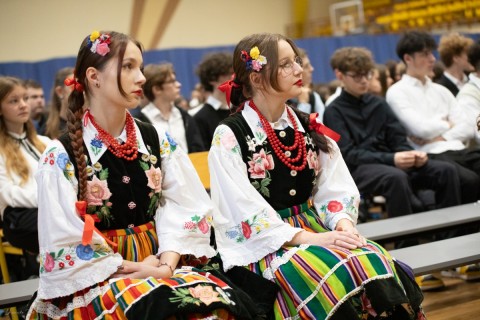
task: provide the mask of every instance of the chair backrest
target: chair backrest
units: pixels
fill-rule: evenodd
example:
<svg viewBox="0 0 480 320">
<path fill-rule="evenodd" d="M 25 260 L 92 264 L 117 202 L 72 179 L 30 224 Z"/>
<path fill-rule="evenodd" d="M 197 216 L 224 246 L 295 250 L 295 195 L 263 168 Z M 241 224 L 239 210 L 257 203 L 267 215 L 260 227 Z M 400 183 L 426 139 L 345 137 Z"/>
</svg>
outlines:
<svg viewBox="0 0 480 320">
<path fill-rule="evenodd" d="M 210 177 L 208 163 L 208 151 L 202 151 L 204 152 L 200 152 L 190 153 L 188 154 L 190 159 L 192 162 L 198 175 L 199 175 L 201 181 L 206 190 L 209 191 L 210 189 Z"/>
</svg>

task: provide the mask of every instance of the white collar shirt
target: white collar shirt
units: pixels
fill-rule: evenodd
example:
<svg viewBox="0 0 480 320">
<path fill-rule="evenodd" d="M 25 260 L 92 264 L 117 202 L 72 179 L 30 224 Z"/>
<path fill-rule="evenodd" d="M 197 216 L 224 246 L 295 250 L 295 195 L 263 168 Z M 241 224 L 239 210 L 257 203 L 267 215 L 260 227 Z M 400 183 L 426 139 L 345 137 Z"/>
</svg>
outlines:
<svg viewBox="0 0 480 320">
<path fill-rule="evenodd" d="M 447 79 L 448 79 L 453 83 L 454 83 L 459 90 L 468 82 L 469 78 L 464 73 L 462 80 L 460 80 L 447 71 L 444 71 L 444 74 Z"/>
<path fill-rule="evenodd" d="M 180 110 L 174 106 L 172 108 L 171 113 L 169 118 L 167 119 L 157 107 L 151 102 L 143 108 L 141 112 L 144 114 L 157 129 L 168 132 L 178 145 L 188 154 L 188 147 L 185 128 L 182 116 Z"/>
<path fill-rule="evenodd" d="M 473 137 L 473 133 L 464 113 L 458 106 L 456 99 L 448 89 L 441 85 L 434 83 L 426 76 L 425 83 L 405 73 L 401 80 L 391 86 L 387 92 L 386 99 L 394 112 L 406 130 L 408 135 L 426 140 L 430 140 L 440 136 L 446 141 L 439 141 L 418 145 L 412 142 L 412 145 L 415 149 L 436 154 L 454 150 L 461 150 L 465 148 L 464 142 Z"/>
</svg>

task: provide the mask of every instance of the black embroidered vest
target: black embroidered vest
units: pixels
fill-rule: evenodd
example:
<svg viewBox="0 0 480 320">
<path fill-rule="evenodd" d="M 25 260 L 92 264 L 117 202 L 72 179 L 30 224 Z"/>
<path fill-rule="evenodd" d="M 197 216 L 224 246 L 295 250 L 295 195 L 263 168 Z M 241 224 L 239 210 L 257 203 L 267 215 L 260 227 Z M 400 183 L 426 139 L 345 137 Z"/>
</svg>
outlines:
<svg viewBox="0 0 480 320">
<path fill-rule="evenodd" d="M 96 227 L 100 230 L 123 229 L 144 224 L 152 220 L 159 203 L 160 194 L 155 194 L 148 185 L 148 180 L 145 170 L 152 165 L 156 168 L 160 168 L 160 153 L 159 138 L 157 132 L 152 125 L 136 121 L 145 144 L 151 155 L 139 153 L 137 159 L 130 161 L 116 157 L 108 150 L 102 155 L 97 164 L 93 164 L 90 159 L 86 159 L 89 173 L 88 181 L 92 181 L 95 175 L 99 180 L 106 180 L 108 190 L 112 193 L 109 198 L 101 201 L 101 204 L 88 206 L 87 213 L 95 215 L 100 221 L 96 221 Z M 75 169 L 75 174 L 78 181 L 78 172 L 73 152 L 68 134 L 64 134 L 59 139 L 65 147 Z M 87 147 L 84 142 L 85 151 Z M 98 191 L 105 192 L 105 190 Z"/>
<path fill-rule="evenodd" d="M 233 132 L 240 146 L 243 160 L 247 166 L 249 179 L 251 183 L 265 199 L 275 210 L 279 210 L 291 207 L 305 202 L 312 195 L 312 191 L 316 181 L 315 171 L 309 167 L 308 163 L 303 171 L 292 171 L 277 157 L 272 147 L 266 138 L 262 145 L 255 145 L 253 151 L 251 140 L 255 136 L 241 113 L 236 113 L 222 121 L 221 124 L 227 125 Z M 255 178 L 259 176 L 252 167 L 254 156 L 259 154 L 273 160 L 273 169 L 266 171 L 264 177 L 260 171 L 261 177 Z M 288 127 L 283 130 L 274 130 L 277 136 L 284 145 L 292 145 L 294 140 L 294 129 Z M 304 133 L 305 144 L 307 142 L 307 154 L 310 149 L 315 153 L 317 149 L 314 145 L 308 133 Z M 296 150 L 290 155 L 293 157 L 297 156 Z M 266 155 L 261 154 L 262 148 Z"/>
</svg>

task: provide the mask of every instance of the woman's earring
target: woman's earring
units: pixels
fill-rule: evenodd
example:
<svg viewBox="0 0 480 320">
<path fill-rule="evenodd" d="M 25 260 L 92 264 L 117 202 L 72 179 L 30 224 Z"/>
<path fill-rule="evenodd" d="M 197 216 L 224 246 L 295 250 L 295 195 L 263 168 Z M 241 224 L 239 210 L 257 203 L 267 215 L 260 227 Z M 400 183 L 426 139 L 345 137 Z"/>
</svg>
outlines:
<svg viewBox="0 0 480 320">
<path fill-rule="evenodd" d="M 100 86 L 99 82 L 96 82 L 95 85 L 97 88 L 100 88 Z"/>
</svg>

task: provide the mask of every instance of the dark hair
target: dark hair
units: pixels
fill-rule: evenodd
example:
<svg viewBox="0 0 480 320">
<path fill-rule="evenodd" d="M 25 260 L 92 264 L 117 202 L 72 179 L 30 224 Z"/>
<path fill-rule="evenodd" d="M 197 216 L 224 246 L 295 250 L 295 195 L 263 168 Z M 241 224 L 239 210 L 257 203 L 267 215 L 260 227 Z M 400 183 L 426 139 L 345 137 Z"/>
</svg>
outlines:
<svg viewBox="0 0 480 320">
<path fill-rule="evenodd" d="M 51 101 L 49 109 L 48 117 L 46 123 L 45 135 L 53 139 L 58 137 L 60 133 L 59 127 L 60 125 L 60 114 L 62 105 L 62 101 L 56 92 L 56 88 L 65 86 L 64 81 L 70 74 L 73 74 L 73 67 L 66 67 L 57 71 L 54 81 L 51 94 Z"/>
<path fill-rule="evenodd" d="M 43 89 L 43 88 L 40 83 L 35 80 L 31 79 L 28 79 L 23 81 L 23 86 L 26 88 Z"/>
<path fill-rule="evenodd" d="M 288 42 L 297 56 L 299 55 L 299 50 L 293 41 L 280 34 L 261 33 L 251 35 L 244 38 L 238 43 L 234 51 L 233 60 L 233 70 L 235 74 L 235 82 L 242 87 L 232 89 L 231 100 L 233 105 L 238 106 L 248 99 L 252 94 L 252 89 L 249 77 L 250 73 L 257 71 L 247 70 L 245 62 L 241 58 L 241 52 L 243 51 L 250 52 L 250 49 L 257 46 L 261 54 L 267 58 L 267 65 L 261 69 L 258 73 L 262 74 L 263 78 L 266 79 L 273 89 L 279 91 L 280 89 L 277 78 L 279 65 L 278 64 L 278 42 L 281 40 Z"/>
<path fill-rule="evenodd" d="M 336 69 L 343 73 L 351 71 L 357 73 L 365 73 L 370 71 L 374 68 L 374 64 L 371 52 L 368 49 L 359 47 L 345 47 L 335 51 L 331 60 L 336 60 Z"/>
<path fill-rule="evenodd" d="M 377 70 L 379 77 L 379 82 L 381 86 L 381 96 L 384 97 L 386 96 L 386 92 L 388 88 L 387 77 L 387 73 L 388 69 L 387 69 L 386 65 L 382 64 L 375 64 L 375 69 Z"/>
<path fill-rule="evenodd" d="M 245 102 L 252 94 L 252 87 L 250 83 L 250 73 L 258 71 L 247 70 L 246 64 L 241 58 L 241 52 L 244 51 L 250 52 L 250 49 L 256 46 L 259 50 L 261 55 L 265 56 L 267 60 L 267 65 L 257 72 L 262 75 L 263 79 L 268 82 L 275 91 L 280 91 L 280 87 L 278 83 L 278 70 L 279 66 L 278 42 L 283 40 L 289 43 L 296 55 L 299 56 L 299 50 L 293 41 L 280 34 L 261 33 L 247 36 L 238 43 L 234 51 L 233 58 L 233 70 L 235 74 L 234 82 L 238 84 L 238 87 L 233 87 L 231 93 L 231 101 L 234 106 L 239 106 Z M 331 147 L 327 139 L 323 136 L 309 129 L 309 115 L 298 110 L 294 109 L 303 127 L 309 132 L 318 148 L 324 152 L 330 152 Z"/>
<path fill-rule="evenodd" d="M 86 70 L 91 67 L 95 68 L 98 70 L 103 70 L 108 62 L 112 59 L 118 57 L 117 72 L 117 86 L 122 95 L 126 97 L 127 95 L 121 86 L 121 72 L 123 59 L 128 43 L 132 42 L 143 52 L 141 44 L 127 35 L 122 33 L 106 31 L 100 31 L 99 34 L 109 34 L 111 42 L 109 45 L 110 52 L 103 56 L 92 52 L 89 45 L 90 35 L 83 40 L 78 53 L 75 68 L 75 72 L 74 76 L 79 84 L 83 86 L 84 92 L 73 90 L 68 99 L 69 106 L 67 128 L 78 171 L 79 181 L 79 200 L 86 200 L 87 181 L 86 161 L 84 155 L 82 124 L 83 108 L 85 101 L 85 97 L 90 97 L 90 89 L 86 80 Z"/>
<path fill-rule="evenodd" d="M 468 50 L 468 60 L 470 64 L 474 67 L 476 71 L 480 70 L 480 40 L 479 38 L 473 45 L 472 44 Z"/>
<path fill-rule="evenodd" d="M 163 63 L 159 64 L 150 64 L 144 67 L 144 74 L 146 81 L 143 87 L 144 94 L 146 98 L 150 101 L 154 101 L 153 87 L 156 86 L 162 87 L 167 80 L 167 79 L 171 74 L 175 74 L 174 68 L 171 63 Z"/>
<path fill-rule="evenodd" d="M 396 49 L 397 56 L 404 62 L 404 55 L 407 54 L 411 55 L 417 52 L 420 52 L 426 49 L 429 50 L 435 50 L 437 47 L 436 43 L 433 37 L 428 33 L 424 31 L 411 31 L 405 33 L 400 39 L 397 44 Z"/>
<path fill-rule="evenodd" d="M 213 92 L 214 88 L 210 82 L 217 81 L 220 76 L 226 75 L 230 75 L 232 72 L 232 54 L 227 52 L 213 52 L 215 53 L 210 53 L 204 56 L 202 60 L 198 66 L 196 72 L 204 89 L 209 92 Z"/>
</svg>

